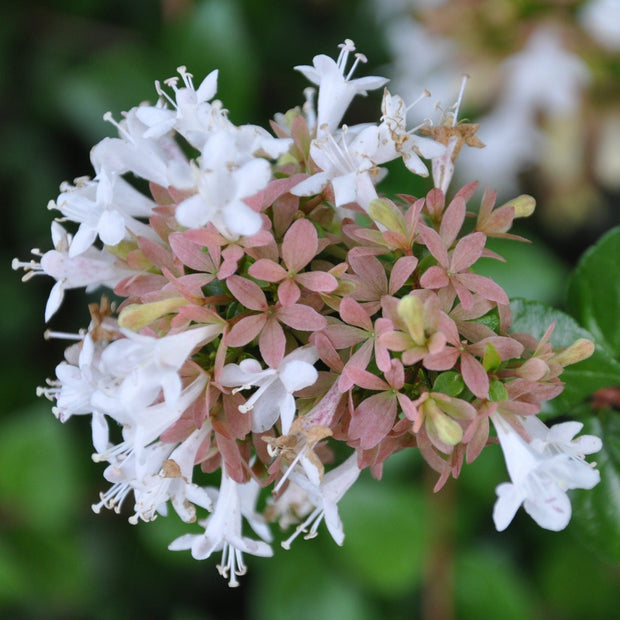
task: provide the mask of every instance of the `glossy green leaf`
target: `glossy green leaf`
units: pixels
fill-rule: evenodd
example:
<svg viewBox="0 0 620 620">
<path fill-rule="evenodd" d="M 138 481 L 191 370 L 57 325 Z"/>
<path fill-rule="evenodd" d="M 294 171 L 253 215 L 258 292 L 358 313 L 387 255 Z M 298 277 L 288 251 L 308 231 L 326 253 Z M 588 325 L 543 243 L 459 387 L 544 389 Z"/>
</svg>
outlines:
<svg viewBox="0 0 620 620">
<path fill-rule="evenodd" d="M 601 477 L 600 483 L 591 490 L 573 492 L 572 503 L 574 512 L 571 527 L 587 544 L 608 560 L 620 564 L 620 413 L 611 410 L 601 412 L 601 416 L 587 420 L 584 432 L 602 437 L 603 449 L 591 457 L 597 462 Z"/>
<path fill-rule="evenodd" d="M 597 343 L 596 350 L 590 358 L 566 368 L 560 377 L 566 384 L 563 392 L 549 403 L 550 411 L 556 413 L 566 413 L 568 409 L 579 403 L 599 389 L 614 385 L 620 385 L 620 363 L 611 357 L 603 347 Z M 512 332 L 528 332 L 538 339 L 542 336 L 551 323 L 555 321 L 555 327 L 550 341 L 556 349 L 568 347 L 579 338 L 595 340 L 593 336 L 570 316 L 559 310 L 551 308 L 542 303 L 515 299 L 511 304 L 513 316 Z"/>
<path fill-rule="evenodd" d="M 609 354 L 619 361 L 620 357 L 620 226 L 606 234 L 583 255 L 569 282 L 567 303 L 570 312 L 596 339 L 597 343 L 607 349 Z"/>
</svg>

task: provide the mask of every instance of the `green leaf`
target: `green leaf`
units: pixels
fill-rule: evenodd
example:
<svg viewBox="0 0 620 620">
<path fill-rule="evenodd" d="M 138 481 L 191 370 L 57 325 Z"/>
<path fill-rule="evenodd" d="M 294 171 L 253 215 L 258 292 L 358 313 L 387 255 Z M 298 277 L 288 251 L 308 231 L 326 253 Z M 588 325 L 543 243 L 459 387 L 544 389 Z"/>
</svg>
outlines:
<svg viewBox="0 0 620 620">
<path fill-rule="evenodd" d="M 569 282 L 567 304 L 570 312 L 595 338 L 597 343 L 604 347 L 611 356 L 620 361 L 620 277 L 620 226 L 606 234 L 583 255 Z"/>
<path fill-rule="evenodd" d="M 435 392 L 440 392 L 449 396 L 454 397 L 458 396 L 461 393 L 465 386 L 462 376 L 457 371 L 447 371 L 438 375 L 435 380 L 432 391 Z"/>
<path fill-rule="evenodd" d="M 620 363 L 611 357 L 604 348 L 597 343 L 596 350 L 590 358 L 566 368 L 560 377 L 566 384 L 564 391 L 549 404 L 552 413 L 565 413 L 570 408 L 581 402 L 600 388 L 620 384 Z M 515 299 L 511 304 L 513 316 L 512 332 L 527 332 L 539 340 L 551 323 L 555 320 L 555 328 L 551 337 L 551 342 L 555 348 L 564 348 L 569 346 L 579 338 L 584 338 L 595 341 L 594 337 L 571 317 L 562 311 L 551 308 L 542 303 Z"/>
<path fill-rule="evenodd" d="M 584 429 L 584 433 L 598 435 L 603 441 L 603 449 L 592 457 L 597 461 L 601 477 L 600 483 L 592 489 L 576 491 L 572 494 L 573 516 L 571 527 L 585 543 L 607 559 L 620 564 L 620 414 L 614 411 L 603 411 L 601 416 L 587 421 Z"/>
</svg>

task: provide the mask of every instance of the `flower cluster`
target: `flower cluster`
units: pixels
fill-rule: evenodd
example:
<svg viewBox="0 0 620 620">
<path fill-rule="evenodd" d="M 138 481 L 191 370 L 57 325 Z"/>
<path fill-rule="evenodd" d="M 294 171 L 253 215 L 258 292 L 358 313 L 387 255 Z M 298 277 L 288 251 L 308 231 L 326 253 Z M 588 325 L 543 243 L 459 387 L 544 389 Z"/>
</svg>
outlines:
<svg viewBox="0 0 620 620">
<path fill-rule="evenodd" d="M 562 368 L 591 354 L 592 344 L 583 340 L 560 352 L 548 343 L 553 325 L 539 342 L 526 334 L 511 333 L 509 298 L 498 284 L 472 270 L 479 257 L 498 257 L 485 247 L 488 237 L 507 236 L 514 218 L 532 213 L 533 200 L 524 196 L 497 207 L 494 192 L 486 190 L 476 215 L 468 219 L 475 182 L 446 197 L 457 154 L 465 143 L 479 147 L 473 126 L 457 123 L 458 103 L 434 126 L 406 127 L 407 103 L 384 90 L 379 122 L 346 127 L 341 121 L 352 99 L 387 83 L 382 77 L 352 78 L 357 64 L 366 60 L 347 39 L 337 59 L 316 55 L 312 66 L 296 67 L 319 88 L 316 111 L 311 90 L 303 107 L 277 116 L 271 133 L 254 125 L 233 126 L 216 95 L 217 72 L 210 73 L 197 88 L 186 69 L 157 88 L 159 102 L 130 109 L 116 125 L 120 137 L 104 139 L 91 150 L 95 176 L 64 185 L 52 207 L 62 215 L 51 225 L 54 248 L 14 267 L 56 279 L 44 313 L 47 322 L 60 307 L 66 289 L 108 287 L 121 302 L 90 303 L 91 324 L 75 335 L 51 332 L 47 335 L 76 339 L 41 393 L 55 402 L 54 413 L 63 422 L 75 415 L 91 415 L 94 460 L 108 463 L 103 476 L 111 484 L 93 510 L 133 505 L 130 522 L 149 521 L 172 506 L 182 520 L 202 527 L 171 542 L 170 550 L 188 549 L 197 560 L 221 550 L 220 572 L 234 587 L 246 569 L 243 554 L 272 555 L 270 521 L 295 530 L 283 544 L 287 548 L 299 534 L 314 537 L 322 520 L 338 545 L 345 539 L 337 505 L 365 467 L 380 479 L 384 462 L 399 450 L 416 447 L 438 475 L 437 490 L 488 445 L 491 419 L 505 454 L 512 483 L 499 486 L 494 518 L 498 529 L 506 528 L 520 504 L 545 528 L 562 529 L 571 515 L 566 489 L 594 487 L 600 476 L 582 457 L 601 448 L 597 437 L 572 438 L 580 427 L 574 422 L 549 429 L 535 417 L 544 402 L 560 393 Z M 400 158 L 413 175 L 428 176 L 428 159 L 435 187 L 422 197 L 400 195 L 398 202 L 379 196 L 375 187 L 385 172 L 380 165 Z M 244 533 L 244 519 L 255 534 Z M 219 491 L 208 483 L 219 478 Z"/>
</svg>

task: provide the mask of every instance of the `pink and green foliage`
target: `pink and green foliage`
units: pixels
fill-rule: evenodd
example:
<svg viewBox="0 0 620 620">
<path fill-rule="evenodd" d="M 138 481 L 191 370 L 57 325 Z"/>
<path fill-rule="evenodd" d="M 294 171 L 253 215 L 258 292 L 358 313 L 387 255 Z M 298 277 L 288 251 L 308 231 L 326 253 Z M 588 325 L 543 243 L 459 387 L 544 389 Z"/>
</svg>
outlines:
<svg viewBox="0 0 620 620">
<path fill-rule="evenodd" d="M 106 286 L 123 300 L 116 309 L 104 301 L 91 308 L 92 324 L 79 334 L 44 393 L 56 401 L 55 412 L 63 421 L 74 415 L 91 413 L 97 459 L 108 461 L 116 484 L 99 505 L 118 509 L 130 492 L 135 493 L 134 519 L 152 520 L 170 501 L 186 521 L 202 510 L 203 534 L 188 534 L 172 544 L 170 549 L 189 549 L 198 560 L 222 550 L 221 571 L 234 586 L 245 569 L 241 554 L 271 555 L 269 527 L 255 506 L 260 487 L 274 490 L 269 513 L 305 519 L 311 537 L 322 518 L 339 545 L 344 537 L 335 504 L 366 466 L 380 478 L 384 461 L 402 449 L 416 448 L 440 476 L 437 489 L 481 453 L 489 440 L 489 418 L 500 424 L 504 438 L 515 432 L 523 443 L 530 439 L 526 420 L 563 389 L 559 377 L 565 365 L 587 357 L 592 350 L 582 343 L 567 354 L 552 350 L 548 332 L 539 342 L 526 334 L 511 334 L 509 298 L 499 285 L 475 271 L 480 257 L 497 257 L 485 247 L 489 236 L 506 236 L 518 209 L 512 203 L 494 209 L 494 193 L 486 190 L 480 208 L 473 196 L 477 185 L 471 182 L 449 198 L 436 186 L 422 196 L 380 197 L 375 186 L 384 174 L 378 165 L 404 156 L 419 176 L 429 175 L 419 155 L 445 159 L 445 145 L 407 132 L 387 117 L 376 125 L 340 126 L 340 120 L 352 97 L 384 84 L 383 78 L 350 79 L 353 70 L 345 69 L 354 44 L 347 40 L 337 61 L 321 55 L 300 70 L 319 87 L 318 118 L 308 105 L 288 112 L 273 126 L 277 137 L 256 126 L 233 126 L 215 95 L 216 73 L 195 90 L 190 73 L 180 68 L 183 85 L 169 80 L 174 99 L 158 86 L 160 104 L 139 106 L 118 124 L 121 137 L 99 148 L 95 180 L 61 193 L 56 207 L 68 218 L 67 193 L 76 204 L 82 193 L 101 190 L 95 216 L 80 213 L 77 222 L 99 246 L 73 248 L 71 236 L 54 223 L 55 250 L 22 267 L 57 279 L 46 313 L 48 318 L 59 308 L 65 288 Z M 138 178 L 149 180 L 150 196 L 136 205 L 107 195 L 105 184 Z M 221 472 L 221 490 L 199 486 L 194 471 Z M 108 420 L 122 427 L 123 443 L 114 446 L 108 432 Z M 241 536 L 242 516 L 260 540 Z M 143 172 L 140 149 L 157 172 Z M 457 127 L 444 126 L 443 136 L 458 135 Z M 445 164 L 436 185 L 447 186 Z M 531 488 L 523 491 L 513 479 L 517 491 L 532 501 Z M 168 348 L 184 343 L 173 357 Z"/>
</svg>

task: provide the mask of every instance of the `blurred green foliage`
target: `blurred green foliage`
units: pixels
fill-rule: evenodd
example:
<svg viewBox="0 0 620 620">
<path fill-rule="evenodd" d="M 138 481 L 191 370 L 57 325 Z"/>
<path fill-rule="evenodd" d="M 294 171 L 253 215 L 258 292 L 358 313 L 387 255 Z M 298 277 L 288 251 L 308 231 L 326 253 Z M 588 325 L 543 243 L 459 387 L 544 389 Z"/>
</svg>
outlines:
<svg viewBox="0 0 620 620">
<path fill-rule="evenodd" d="M 292 71 L 292 65 L 309 63 L 314 53 L 332 53 L 345 37 L 352 37 L 370 59 L 369 73 L 377 73 L 387 56 L 365 4 L 358 1 L 193 0 L 80 0 L 4 3 L 0 9 L 0 167 L 6 220 L 0 229 L 3 269 L 0 274 L 5 312 L 0 318 L 3 413 L 0 422 L 0 617 L 43 619 L 114 619 L 147 617 L 180 620 L 219 618 L 325 618 L 352 619 L 434 617 L 478 618 L 483 617 L 576 619 L 612 618 L 617 609 L 620 578 L 618 567 L 604 561 L 573 537 L 575 525 L 558 535 L 540 531 L 520 513 L 507 533 L 494 532 L 491 517 L 495 486 L 506 477 L 499 449 L 490 448 L 439 495 L 432 495 L 433 478 L 415 457 L 400 454 L 387 465 L 382 483 L 364 477 L 342 501 L 341 512 L 347 537 L 342 550 L 322 531 L 316 541 L 297 540 L 289 553 L 277 547 L 274 559 L 249 558 L 250 568 L 240 591 L 230 591 L 210 560 L 202 564 L 165 548 L 180 532 L 174 517 L 132 527 L 115 514 L 94 515 L 88 507 L 106 487 L 101 467 L 90 462 L 90 428 L 79 418 L 62 427 L 51 415 L 48 401 L 35 401 L 34 392 L 62 357 L 62 345 L 43 342 L 43 307 L 52 282 L 37 279 L 25 286 L 8 267 L 14 255 L 24 259 L 31 247 L 48 248 L 51 216 L 45 206 L 62 180 L 92 173 L 87 157 L 91 145 L 115 129 L 101 120 L 108 109 L 116 117 L 140 101 L 156 99 L 152 81 L 174 75 L 177 65 L 186 64 L 199 80 L 215 67 L 220 68 L 219 94 L 234 121 L 264 124 L 274 113 L 302 103 L 303 77 Z M 561 298 L 568 269 L 561 258 L 539 242 L 495 248 L 509 258 L 508 264 L 488 266 L 494 276 L 510 293 L 556 304 Z M 88 320 L 82 296 L 69 294 L 55 328 L 73 331 Z M 352 111 L 369 109 L 366 119 L 375 114 L 378 97 L 357 101 Z M 586 532 L 592 541 L 600 539 L 601 532 Z M 606 503 L 600 494 L 592 501 Z"/>
</svg>

